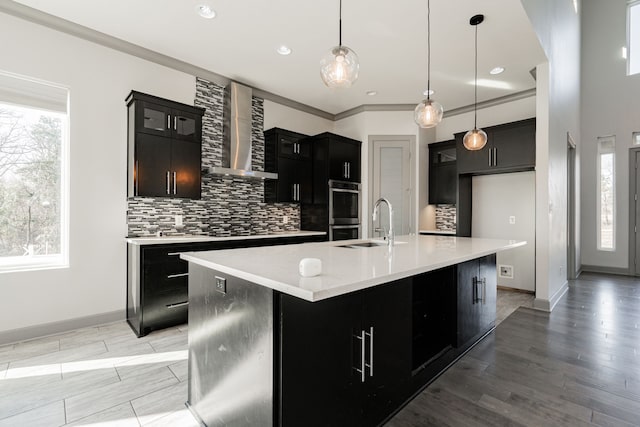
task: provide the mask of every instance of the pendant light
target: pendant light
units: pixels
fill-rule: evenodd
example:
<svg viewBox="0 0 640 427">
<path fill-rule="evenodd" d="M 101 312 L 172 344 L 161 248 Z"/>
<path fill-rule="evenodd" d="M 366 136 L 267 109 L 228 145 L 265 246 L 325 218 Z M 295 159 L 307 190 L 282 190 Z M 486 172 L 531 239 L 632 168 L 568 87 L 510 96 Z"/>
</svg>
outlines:
<svg viewBox="0 0 640 427">
<path fill-rule="evenodd" d="M 431 92 L 430 87 L 430 53 L 431 49 L 430 38 L 430 0 L 428 0 L 427 3 L 427 90 L 426 92 L 427 98 L 421 101 L 416 107 L 414 111 L 414 121 L 422 128 L 430 128 L 434 127 L 441 122 L 443 115 L 443 108 L 441 104 L 436 101 L 430 99 Z"/>
<path fill-rule="evenodd" d="M 348 88 L 357 80 L 359 71 L 359 62 L 356 54 L 352 49 L 342 45 L 342 22 L 341 18 L 342 0 L 340 0 L 339 31 L 339 44 L 328 51 L 320 61 L 321 66 L 320 71 L 321 77 L 325 85 L 330 88 Z"/>
<path fill-rule="evenodd" d="M 470 25 L 475 26 L 475 69 L 474 92 L 474 128 L 466 133 L 463 139 L 463 144 L 466 149 L 471 151 L 483 149 L 487 142 L 487 134 L 481 129 L 477 129 L 477 76 L 478 64 L 477 33 L 478 25 L 484 21 L 484 15 L 478 14 L 480 15 L 474 15 L 470 20 Z"/>
</svg>

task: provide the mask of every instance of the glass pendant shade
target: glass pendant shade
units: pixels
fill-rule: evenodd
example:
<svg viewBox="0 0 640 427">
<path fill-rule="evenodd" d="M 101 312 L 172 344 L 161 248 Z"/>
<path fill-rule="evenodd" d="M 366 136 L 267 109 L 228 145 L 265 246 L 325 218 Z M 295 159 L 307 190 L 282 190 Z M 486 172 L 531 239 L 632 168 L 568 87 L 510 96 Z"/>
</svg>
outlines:
<svg viewBox="0 0 640 427">
<path fill-rule="evenodd" d="M 359 63 L 357 54 L 351 49 L 345 46 L 337 46 L 330 49 L 320 62 L 321 67 L 320 70 L 321 77 L 325 85 L 330 88 L 348 88 L 357 80 L 359 71 Z"/>
<path fill-rule="evenodd" d="M 469 131 L 464 135 L 463 142 L 464 147 L 468 150 L 473 151 L 482 149 L 486 144 L 488 139 L 486 133 L 482 129 L 475 128 Z"/>
<path fill-rule="evenodd" d="M 414 121 L 422 128 L 431 128 L 437 126 L 441 122 L 443 115 L 443 108 L 441 104 L 436 101 L 427 98 L 419 103 L 414 110 Z"/>
</svg>

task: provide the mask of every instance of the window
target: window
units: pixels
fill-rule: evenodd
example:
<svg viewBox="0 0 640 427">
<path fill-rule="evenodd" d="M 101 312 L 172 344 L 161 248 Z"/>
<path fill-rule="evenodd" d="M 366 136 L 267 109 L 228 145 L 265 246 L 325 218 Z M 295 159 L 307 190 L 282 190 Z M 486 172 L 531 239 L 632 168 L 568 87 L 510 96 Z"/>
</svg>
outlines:
<svg viewBox="0 0 640 427">
<path fill-rule="evenodd" d="M 627 16 L 627 66 L 627 74 L 630 75 L 640 73 L 640 0 L 635 0 L 628 3 Z"/>
<path fill-rule="evenodd" d="M 597 244 L 598 250 L 609 251 L 615 250 L 615 137 L 612 136 L 608 137 L 598 137 L 597 171 L 598 177 L 597 186 Z"/>
<path fill-rule="evenodd" d="M 66 178 L 68 137 L 67 89 L 0 72 L 0 272 L 39 268 L 59 267 L 68 265 L 67 236 L 67 191 Z"/>
</svg>

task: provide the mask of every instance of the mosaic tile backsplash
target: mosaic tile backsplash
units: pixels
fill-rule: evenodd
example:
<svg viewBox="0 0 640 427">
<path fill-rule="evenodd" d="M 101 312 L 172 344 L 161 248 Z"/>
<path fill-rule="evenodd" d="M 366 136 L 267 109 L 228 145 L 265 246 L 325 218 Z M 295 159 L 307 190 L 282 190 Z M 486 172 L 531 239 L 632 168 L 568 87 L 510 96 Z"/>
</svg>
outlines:
<svg viewBox="0 0 640 427">
<path fill-rule="evenodd" d="M 163 198 L 133 197 L 128 199 L 127 215 L 128 235 L 134 237 L 155 235 L 159 231 L 168 235 L 181 234 L 208 235 L 221 237 L 242 235 L 265 234 L 282 231 L 294 231 L 299 229 L 300 219 L 299 205 L 283 203 L 264 203 L 264 185 L 262 180 L 251 180 L 234 177 L 207 175 L 203 174 L 201 183 L 202 193 L 201 200 Z M 202 169 L 212 166 L 222 166 L 223 87 L 197 77 L 195 106 L 206 108 L 203 119 L 202 134 Z M 264 171 L 264 137 L 263 132 L 264 112 L 262 99 L 253 97 L 252 104 L 252 166 L 254 170 Z M 175 227 L 175 215 L 183 215 L 183 226 Z M 283 224 L 282 219 L 286 215 L 289 219 L 288 224 Z"/>
<path fill-rule="evenodd" d="M 444 231 L 456 231 L 456 205 L 440 204 L 442 205 L 436 205 L 435 211 L 436 221 L 436 229 Z"/>
</svg>

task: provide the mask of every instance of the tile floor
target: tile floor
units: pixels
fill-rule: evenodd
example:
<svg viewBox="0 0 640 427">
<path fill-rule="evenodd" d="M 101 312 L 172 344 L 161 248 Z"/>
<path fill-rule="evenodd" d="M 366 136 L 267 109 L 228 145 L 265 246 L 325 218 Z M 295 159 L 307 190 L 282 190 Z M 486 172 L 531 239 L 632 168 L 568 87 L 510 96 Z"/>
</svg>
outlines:
<svg viewBox="0 0 640 427">
<path fill-rule="evenodd" d="M 31 427 L 84 426 L 149 426 L 194 427 L 198 425 L 184 405 L 187 398 L 187 325 L 155 332 L 138 339 L 124 321 L 102 326 L 81 329 L 57 335 L 0 347 L 0 427 L 27 426 Z M 521 293 L 498 290 L 498 323 L 521 305 L 531 305 L 534 296 Z"/>
</svg>

